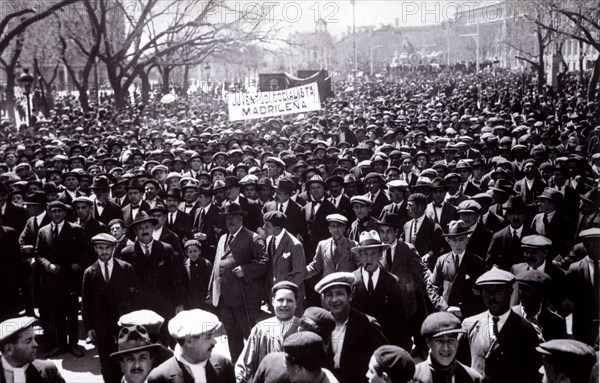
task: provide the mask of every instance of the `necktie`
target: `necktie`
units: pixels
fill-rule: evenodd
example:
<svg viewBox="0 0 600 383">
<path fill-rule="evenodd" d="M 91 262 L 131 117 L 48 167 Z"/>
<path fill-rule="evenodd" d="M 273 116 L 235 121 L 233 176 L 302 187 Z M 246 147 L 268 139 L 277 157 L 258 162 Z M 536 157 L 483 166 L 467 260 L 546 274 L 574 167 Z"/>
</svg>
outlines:
<svg viewBox="0 0 600 383">
<path fill-rule="evenodd" d="M 105 281 L 108 283 L 110 280 L 110 275 L 108 267 L 108 262 L 103 262 L 104 264 L 104 273 Z"/>
<path fill-rule="evenodd" d="M 493 323 L 493 332 L 495 337 L 497 338 L 499 333 L 498 323 L 499 321 L 499 317 L 495 316 L 492 317 Z"/>
<path fill-rule="evenodd" d="M 368 281 L 367 286 L 368 294 L 371 296 L 374 290 L 373 282 L 372 277 L 372 273 L 368 273 Z"/>
<path fill-rule="evenodd" d="M 416 239 L 417 233 L 417 225 L 416 220 L 413 220 L 411 232 L 412 232 L 411 239 L 411 244 L 415 244 L 414 243 Z"/>
<path fill-rule="evenodd" d="M 145 257 L 150 257 L 150 246 L 151 245 L 147 244 L 146 243 L 144 253 Z"/>
<path fill-rule="evenodd" d="M 283 204 L 279 204 L 279 212 L 282 212 L 283 214 Z"/>
<path fill-rule="evenodd" d="M 131 207 L 132 211 L 134 209 L 139 209 L 140 205 L 139 204 L 137 205 L 133 205 L 132 203 Z"/>
<path fill-rule="evenodd" d="M 392 264 L 393 260 L 392 259 L 391 248 L 388 248 L 386 251 L 386 262 L 388 266 L 388 269 L 391 269 Z"/>
<path fill-rule="evenodd" d="M 269 255 L 271 256 L 271 260 L 272 259 L 275 253 L 276 248 L 275 245 L 275 238 L 274 236 L 271 240 L 269 247 Z"/>
<path fill-rule="evenodd" d="M 53 239 L 57 239 L 59 233 L 58 229 L 58 225 L 55 224 L 53 230 Z"/>
<path fill-rule="evenodd" d="M 37 233 L 39 230 L 39 226 L 36 216 L 33 221 L 33 225 L 34 233 Z"/>
<path fill-rule="evenodd" d="M 229 234 L 228 233 L 226 240 L 225 250 L 226 249 L 228 249 L 232 241 L 233 237 L 233 235 Z"/>
<path fill-rule="evenodd" d="M 543 219 L 544 229 L 544 233 L 541 234 L 548 234 L 549 228 L 549 222 L 548 215 L 545 213 L 544 212 Z"/>
<path fill-rule="evenodd" d="M 104 207 L 105 205 L 105 203 L 99 202 L 97 202 L 97 206 L 100 207 Z"/>
<path fill-rule="evenodd" d="M 310 214 L 309 221 L 313 221 L 315 220 L 316 208 L 316 204 L 317 206 L 319 202 L 315 201 L 314 200 L 311 204 L 311 210 Z"/>
<path fill-rule="evenodd" d="M 457 254 L 453 253 L 453 259 L 455 274 L 458 273 L 459 265 L 460 265 L 459 260 L 459 256 Z"/>
<path fill-rule="evenodd" d="M 174 220 L 173 213 L 169 213 L 169 225 L 172 226 L 173 226 L 174 222 Z"/>
<path fill-rule="evenodd" d="M 434 204 L 433 207 L 434 207 L 433 212 L 434 210 L 434 215 L 436 223 L 440 224 L 440 219 L 437 212 L 437 208 L 441 208 L 441 203 L 440 205 Z"/>
</svg>

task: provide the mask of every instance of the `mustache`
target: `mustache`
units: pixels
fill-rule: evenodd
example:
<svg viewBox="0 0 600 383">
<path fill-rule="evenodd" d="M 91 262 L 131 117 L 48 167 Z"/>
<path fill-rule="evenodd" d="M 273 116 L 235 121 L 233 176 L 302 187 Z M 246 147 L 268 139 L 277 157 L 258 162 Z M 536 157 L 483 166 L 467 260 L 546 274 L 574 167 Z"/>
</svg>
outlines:
<svg viewBox="0 0 600 383">
<path fill-rule="evenodd" d="M 135 374 L 143 373 L 143 370 L 139 368 L 132 368 L 130 371 L 130 373 Z"/>
</svg>

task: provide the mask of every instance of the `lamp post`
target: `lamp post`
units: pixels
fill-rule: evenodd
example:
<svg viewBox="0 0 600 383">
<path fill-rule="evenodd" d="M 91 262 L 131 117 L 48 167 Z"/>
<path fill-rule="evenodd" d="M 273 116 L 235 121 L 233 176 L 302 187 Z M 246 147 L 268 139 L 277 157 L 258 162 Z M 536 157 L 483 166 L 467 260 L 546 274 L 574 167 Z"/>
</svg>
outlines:
<svg viewBox="0 0 600 383">
<path fill-rule="evenodd" d="M 19 82 L 23 89 L 26 98 L 27 108 L 27 125 L 31 127 L 31 110 L 30 99 L 31 89 L 34 81 L 34 77 L 30 74 L 29 75 L 29 70 L 25 68 L 22 73 L 19 77 Z"/>
</svg>

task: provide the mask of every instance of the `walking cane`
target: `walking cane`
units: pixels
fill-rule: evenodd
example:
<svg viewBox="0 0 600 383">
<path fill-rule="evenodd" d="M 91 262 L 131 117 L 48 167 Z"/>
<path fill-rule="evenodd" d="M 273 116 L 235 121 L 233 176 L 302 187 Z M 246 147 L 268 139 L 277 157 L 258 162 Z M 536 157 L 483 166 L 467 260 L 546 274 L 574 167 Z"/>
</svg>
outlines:
<svg viewBox="0 0 600 383">
<path fill-rule="evenodd" d="M 244 306 L 244 308 L 248 324 L 250 330 L 252 329 L 252 325 L 250 319 L 247 306 L 247 302 L 245 293 L 241 278 L 238 278 L 239 284 L 240 284 L 240 288 L 242 295 Z"/>
</svg>

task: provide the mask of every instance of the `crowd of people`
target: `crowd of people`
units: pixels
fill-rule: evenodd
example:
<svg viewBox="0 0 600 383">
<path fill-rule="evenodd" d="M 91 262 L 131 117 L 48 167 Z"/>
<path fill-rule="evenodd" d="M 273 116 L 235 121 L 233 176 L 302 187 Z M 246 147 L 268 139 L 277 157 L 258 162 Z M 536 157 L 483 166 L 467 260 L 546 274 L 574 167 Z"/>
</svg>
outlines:
<svg viewBox="0 0 600 383">
<path fill-rule="evenodd" d="M 354 82 L 351 91 L 323 102 L 322 111 L 257 121 L 229 122 L 224 101 L 183 97 L 170 104 L 133 105 L 119 112 L 104 102 L 85 112 L 65 100 L 53 114 L 28 128 L 3 120 L 0 135 L 0 246 L 3 262 L 0 274 L 0 347 L 4 382 L 63 382 L 54 363 L 36 359 L 38 344 L 32 327 L 42 327 L 44 359 L 68 353 L 81 357 L 79 315 L 88 341 L 96 346 L 104 382 L 497 382 L 598 382 L 600 250 L 600 106 L 584 100 L 576 79 L 565 78 L 559 93 L 549 88 L 543 95 L 523 76 L 499 70 L 484 74 L 453 73 L 448 69 L 435 72 L 410 71 L 389 81 Z M 229 356 L 214 353 L 215 335 L 227 335 Z"/>
</svg>

